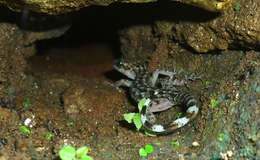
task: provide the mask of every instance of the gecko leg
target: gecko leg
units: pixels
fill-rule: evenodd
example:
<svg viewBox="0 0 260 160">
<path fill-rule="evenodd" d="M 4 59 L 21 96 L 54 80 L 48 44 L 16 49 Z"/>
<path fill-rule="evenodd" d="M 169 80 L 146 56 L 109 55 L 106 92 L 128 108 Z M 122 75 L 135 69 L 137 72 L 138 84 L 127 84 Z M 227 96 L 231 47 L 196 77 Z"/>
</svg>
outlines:
<svg viewBox="0 0 260 160">
<path fill-rule="evenodd" d="M 131 87 L 132 83 L 132 81 L 130 80 L 124 79 L 120 79 L 122 80 L 117 81 L 113 84 L 113 88 L 114 86 L 116 89 L 120 89 L 118 88 L 122 86 L 128 87 Z"/>
<path fill-rule="evenodd" d="M 158 69 L 154 71 L 152 76 L 151 79 L 152 86 L 155 86 L 155 84 L 159 76 L 159 74 L 167 76 L 169 76 L 171 80 L 173 77 L 173 76 L 177 74 L 176 71 L 172 71 L 174 72 L 159 70 Z"/>
</svg>

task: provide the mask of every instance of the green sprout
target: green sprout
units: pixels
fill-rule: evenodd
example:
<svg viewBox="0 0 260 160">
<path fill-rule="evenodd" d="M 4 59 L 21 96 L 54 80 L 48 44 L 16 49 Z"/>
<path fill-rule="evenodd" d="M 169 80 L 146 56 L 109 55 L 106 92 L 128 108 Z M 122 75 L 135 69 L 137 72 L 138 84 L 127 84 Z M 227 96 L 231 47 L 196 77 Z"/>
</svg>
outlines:
<svg viewBox="0 0 260 160">
<path fill-rule="evenodd" d="M 216 107 L 217 103 L 215 99 L 211 99 L 210 103 L 211 101 L 211 107 Z"/>
<path fill-rule="evenodd" d="M 21 105 L 25 108 L 28 108 L 29 107 L 30 99 L 31 98 L 26 98 L 26 101 Z"/>
<path fill-rule="evenodd" d="M 144 149 L 143 147 L 139 149 L 139 154 L 141 157 L 145 157 L 149 154 L 153 152 L 153 146 L 149 144 L 145 145 Z"/>
<path fill-rule="evenodd" d="M 179 119 L 182 115 L 184 113 L 180 112 L 178 113 L 176 118 Z"/>
<path fill-rule="evenodd" d="M 67 126 L 69 127 L 74 125 L 74 123 L 72 122 L 67 122 L 66 125 Z"/>
<path fill-rule="evenodd" d="M 74 147 L 70 146 L 65 146 L 61 148 L 59 152 L 59 156 L 61 159 L 62 160 L 93 160 L 93 158 L 87 155 L 88 151 L 88 147 L 86 146 L 81 147 L 76 150 L 75 149 Z"/>
<path fill-rule="evenodd" d="M 160 146 L 162 144 L 160 142 L 156 142 L 155 144 L 156 146 Z"/>
<path fill-rule="evenodd" d="M 146 97 L 145 99 L 144 97 L 143 99 L 139 101 L 138 106 L 138 108 L 139 112 L 137 113 L 128 113 L 123 115 L 125 120 L 129 123 L 134 123 L 135 126 L 138 132 L 141 129 L 143 124 L 142 125 L 141 116 L 141 112 L 144 105 L 147 101 Z M 152 132 L 146 129 L 145 130 L 145 134 L 149 136 L 156 136 L 155 133 Z"/>
<path fill-rule="evenodd" d="M 52 136 L 52 133 L 47 133 L 45 136 L 45 137 L 47 140 L 51 140 Z"/>
<path fill-rule="evenodd" d="M 129 114 L 124 114 L 124 118 L 128 123 L 132 123 L 132 121 L 135 125 L 138 131 L 139 131 L 142 126 L 141 117 L 140 113 L 127 113 Z"/>
<path fill-rule="evenodd" d="M 146 129 L 145 130 L 145 134 L 152 137 L 155 137 L 157 135 L 155 133 Z"/>
<path fill-rule="evenodd" d="M 226 135 L 223 133 L 219 133 L 218 138 L 219 141 L 222 141 L 224 136 Z"/>
<path fill-rule="evenodd" d="M 184 136 L 183 135 L 182 140 L 184 140 L 188 137 L 186 136 Z"/>
<path fill-rule="evenodd" d="M 205 83 L 206 86 L 209 86 L 211 83 L 210 79 L 209 81 L 208 79 Z"/>
<path fill-rule="evenodd" d="M 249 88 L 247 87 L 244 88 L 244 93 L 247 94 L 249 90 Z"/>
<path fill-rule="evenodd" d="M 171 145 L 175 147 L 179 147 L 180 145 L 181 144 L 177 141 L 173 141 L 172 140 Z"/>
<path fill-rule="evenodd" d="M 234 6 L 235 11 L 239 11 L 241 8 L 241 7 L 240 3 L 236 3 L 235 8 Z"/>
<path fill-rule="evenodd" d="M 31 132 L 27 127 L 22 125 L 19 129 L 21 132 L 27 135 L 29 135 Z"/>
</svg>

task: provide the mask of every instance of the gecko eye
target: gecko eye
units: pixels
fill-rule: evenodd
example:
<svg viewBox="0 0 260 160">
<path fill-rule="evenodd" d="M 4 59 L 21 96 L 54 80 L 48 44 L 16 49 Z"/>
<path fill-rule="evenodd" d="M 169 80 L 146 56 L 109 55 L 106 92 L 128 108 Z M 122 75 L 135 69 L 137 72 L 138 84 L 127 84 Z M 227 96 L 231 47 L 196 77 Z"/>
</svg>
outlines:
<svg viewBox="0 0 260 160">
<path fill-rule="evenodd" d="M 123 62 L 119 60 L 115 60 L 113 63 L 113 66 L 119 68 L 121 68 L 123 64 Z"/>
</svg>

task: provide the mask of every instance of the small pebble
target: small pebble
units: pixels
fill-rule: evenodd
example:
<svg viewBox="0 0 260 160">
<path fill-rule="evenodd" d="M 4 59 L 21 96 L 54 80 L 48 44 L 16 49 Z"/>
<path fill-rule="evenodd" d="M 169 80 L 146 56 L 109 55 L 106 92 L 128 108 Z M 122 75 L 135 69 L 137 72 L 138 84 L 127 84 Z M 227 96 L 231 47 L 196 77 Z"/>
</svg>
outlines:
<svg viewBox="0 0 260 160">
<path fill-rule="evenodd" d="M 192 144 L 193 147 L 197 147 L 201 145 L 196 141 L 195 140 Z"/>
</svg>

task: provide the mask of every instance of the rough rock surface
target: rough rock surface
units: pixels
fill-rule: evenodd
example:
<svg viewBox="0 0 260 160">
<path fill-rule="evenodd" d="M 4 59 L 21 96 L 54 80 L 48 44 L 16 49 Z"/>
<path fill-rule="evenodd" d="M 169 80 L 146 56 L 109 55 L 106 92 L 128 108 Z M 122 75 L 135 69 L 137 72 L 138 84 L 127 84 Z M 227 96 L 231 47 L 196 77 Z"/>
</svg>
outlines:
<svg viewBox="0 0 260 160">
<path fill-rule="evenodd" d="M 0 63 L 0 104 L 11 107 L 15 107 L 15 104 L 8 104 L 9 102 L 13 102 L 18 93 L 27 87 L 33 85 L 33 78 L 29 77 L 25 74 L 25 70 L 27 66 L 26 58 L 32 56 L 35 52 L 35 47 L 34 43 L 36 40 L 52 38 L 57 37 L 63 34 L 69 27 L 62 27 L 57 29 L 53 29 L 41 31 L 25 30 L 21 30 L 16 24 L 6 23 L 0 23 Z"/>
<path fill-rule="evenodd" d="M 260 1 L 236 0 L 238 1 L 232 3 L 232 7 L 221 14 L 215 14 L 190 7 L 184 6 L 171 7 L 175 5 L 165 3 L 158 7 L 165 8 L 163 13 L 160 9 L 156 9 L 151 13 L 145 16 L 140 13 L 141 19 L 148 19 L 148 16 L 153 16 L 154 20 L 149 24 L 141 24 L 137 26 L 122 30 L 121 33 L 122 53 L 128 56 L 135 52 L 136 56 L 141 56 L 139 54 L 152 54 L 151 47 L 155 45 L 154 41 L 165 40 L 169 43 L 178 43 L 185 47 L 197 52 L 202 53 L 217 50 L 225 50 L 229 48 L 260 49 L 259 39 L 260 41 Z M 148 10 L 143 12 L 150 12 Z"/>
<path fill-rule="evenodd" d="M 106 6 L 112 3 L 117 2 L 117 0 L 78 0 L 74 1 L 70 0 L 27 0 L 26 2 L 22 3 L 18 1 L 15 3 L 14 1 L 4 0 L 0 0 L 0 4 L 1 3 L 5 5 L 12 10 L 19 11 L 19 12 L 25 10 L 23 9 L 28 9 L 34 11 L 34 12 L 52 14 L 56 14 L 54 15 L 67 13 L 69 12 L 78 10 L 84 7 L 86 7 L 92 5 L 97 5 Z M 155 1 L 153 0 L 125 0 L 121 2 L 134 2 L 132 3 L 148 2 Z"/>
<path fill-rule="evenodd" d="M 16 11 L 21 11 L 27 9 L 31 10 L 35 12 L 51 14 L 55 15 L 60 14 L 62 14 L 81 9 L 81 8 L 93 5 L 104 6 L 106 6 L 115 2 L 128 3 L 145 3 L 157 1 L 158 0 L 119 0 L 121 1 L 115 0 L 79 0 L 75 1 L 69 0 L 28 0 L 24 2 L 23 3 L 18 1 L 16 2 L 8 0 L 0 0 L 0 4 L 1 3 L 5 5 L 9 8 Z M 230 5 L 232 0 L 173 0 L 175 1 L 179 1 L 179 2 L 193 5 L 212 11 L 219 11 L 227 9 Z"/>
</svg>

